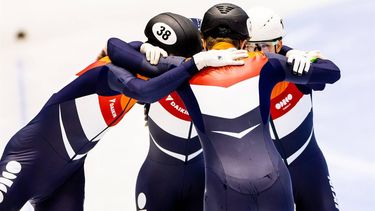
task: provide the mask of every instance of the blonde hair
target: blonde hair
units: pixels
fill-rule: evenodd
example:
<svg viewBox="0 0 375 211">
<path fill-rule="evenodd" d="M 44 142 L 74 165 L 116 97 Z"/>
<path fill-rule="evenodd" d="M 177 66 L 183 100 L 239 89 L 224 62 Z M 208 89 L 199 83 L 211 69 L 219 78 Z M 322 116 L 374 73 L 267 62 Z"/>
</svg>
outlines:
<svg viewBox="0 0 375 211">
<path fill-rule="evenodd" d="M 236 40 L 229 38 L 224 38 L 220 37 L 214 38 L 210 36 L 209 36 L 205 39 L 206 43 L 206 47 L 207 49 L 211 49 L 215 46 L 214 45 L 220 42 L 224 42 L 229 43 L 233 45 L 238 49 L 242 48 L 241 47 L 241 42 L 240 40 Z"/>
</svg>

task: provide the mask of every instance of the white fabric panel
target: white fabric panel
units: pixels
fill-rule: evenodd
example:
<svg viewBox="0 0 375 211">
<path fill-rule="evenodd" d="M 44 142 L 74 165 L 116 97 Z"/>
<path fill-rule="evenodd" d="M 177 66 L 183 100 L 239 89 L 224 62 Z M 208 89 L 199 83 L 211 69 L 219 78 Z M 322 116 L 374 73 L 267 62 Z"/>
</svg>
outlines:
<svg viewBox="0 0 375 211">
<path fill-rule="evenodd" d="M 96 136 L 104 129 L 108 126 L 107 125 L 103 117 L 100 107 L 99 100 L 97 95 L 88 95 L 90 96 L 86 96 L 76 99 L 76 105 L 79 118 L 83 130 L 86 136 L 89 140 L 93 139 Z"/>
<path fill-rule="evenodd" d="M 173 115 L 163 108 L 161 104 L 158 102 L 154 103 L 150 106 L 149 114 L 148 114 L 151 119 L 162 129 L 168 133 L 173 135 L 179 137 L 186 139 L 188 138 L 190 126 L 190 121 L 186 121 L 178 118 Z M 197 136 L 197 132 L 193 126 L 192 131 L 191 138 Z"/>
<path fill-rule="evenodd" d="M 299 125 L 301 125 L 311 110 L 312 106 L 310 95 L 304 95 L 294 107 L 289 111 L 283 115 L 278 118 L 274 120 L 274 124 L 279 137 L 280 138 L 282 138 L 287 135 L 294 131 Z M 273 133 L 271 132 L 271 136 L 273 139 L 275 138 Z M 272 131 L 271 127 L 269 131 Z"/>
<path fill-rule="evenodd" d="M 231 86 L 226 88 L 224 87 L 213 86 L 199 85 L 190 85 L 197 99 L 200 104 L 200 108 L 203 114 L 226 118 L 233 119 L 242 115 L 259 106 L 259 99 L 258 86 L 259 76 L 258 76 L 242 81 Z"/>
</svg>

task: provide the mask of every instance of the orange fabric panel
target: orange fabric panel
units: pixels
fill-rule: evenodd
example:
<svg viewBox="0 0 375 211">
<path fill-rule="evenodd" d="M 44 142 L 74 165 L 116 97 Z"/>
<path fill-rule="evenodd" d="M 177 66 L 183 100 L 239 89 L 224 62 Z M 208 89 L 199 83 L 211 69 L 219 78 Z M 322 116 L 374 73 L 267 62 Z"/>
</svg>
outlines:
<svg viewBox="0 0 375 211">
<path fill-rule="evenodd" d="M 288 87 L 289 83 L 290 82 L 283 81 L 278 83 L 274 86 L 274 87 L 271 94 L 271 99 L 273 99 L 279 95 Z"/>
<path fill-rule="evenodd" d="M 102 66 L 111 62 L 108 56 L 106 56 L 97 61 L 91 64 L 84 69 L 75 75 L 79 76 L 83 74 L 89 70 L 94 68 L 97 67 Z"/>
</svg>

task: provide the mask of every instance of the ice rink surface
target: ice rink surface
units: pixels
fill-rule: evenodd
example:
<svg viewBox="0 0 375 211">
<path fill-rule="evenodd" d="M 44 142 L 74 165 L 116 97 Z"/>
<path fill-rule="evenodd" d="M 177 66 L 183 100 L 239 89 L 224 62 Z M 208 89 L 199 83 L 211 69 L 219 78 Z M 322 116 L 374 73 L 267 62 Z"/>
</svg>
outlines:
<svg viewBox="0 0 375 211">
<path fill-rule="evenodd" d="M 348 211 L 375 211 L 374 199 L 375 195 L 375 139 L 371 133 L 375 131 L 374 89 L 375 77 L 375 55 L 373 43 L 375 36 L 375 4 L 373 0 L 326 0 L 306 1 L 288 0 L 286 1 L 229 1 L 245 8 L 258 5 L 271 7 L 285 17 L 284 23 L 288 32 L 283 43 L 302 50 L 312 50 L 319 49 L 328 58 L 334 61 L 342 71 L 340 81 L 333 85 L 328 85 L 324 91 L 314 93 L 314 114 L 316 138 L 325 155 L 330 169 L 331 179 L 336 191 L 341 210 Z M 160 12 L 170 11 L 190 17 L 202 17 L 205 10 L 219 1 L 190 1 L 186 4 L 179 1 L 148 1 L 142 0 L 131 2 L 110 0 L 101 2 L 92 0 L 56 1 L 39 0 L 29 1 L 14 0 L 10 1 L 0 0 L 0 124 L 0 152 L 14 133 L 27 123 L 40 109 L 52 93 L 79 71 L 92 62 L 109 37 L 115 36 L 128 40 L 144 40 L 143 29 L 148 19 Z M 89 154 L 86 163 L 86 194 L 85 209 L 89 211 L 114 210 L 135 210 L 134 193 L 136 176 L 148 149 L 148 136 L 143 119 L 143 108 L 139 105 L 134 107 L 119 125 L 111 130 Z M 16 41 L 15 34 L 21 30 L 26 31 L 26 39 Z"/>
</svg>

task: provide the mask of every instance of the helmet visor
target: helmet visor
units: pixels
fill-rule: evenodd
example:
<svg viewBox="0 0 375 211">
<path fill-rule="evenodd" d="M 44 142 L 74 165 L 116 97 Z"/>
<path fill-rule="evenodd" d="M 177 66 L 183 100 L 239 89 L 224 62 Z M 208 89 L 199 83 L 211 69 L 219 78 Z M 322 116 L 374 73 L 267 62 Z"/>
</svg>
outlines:
<svg viewBox="0 0 375 211">
<path fill-rule="evenodd" d="M 278 41 L 279 40 L 274 40 L 276 41 L 259 42 L 252 42 L 248 41 L 246 44 L 246 50 L 250 52 L 258 51 L 269 52 L 273 52 Z"/>
</svg>

